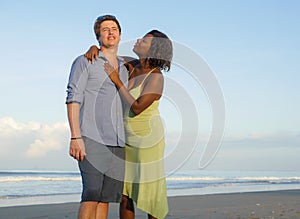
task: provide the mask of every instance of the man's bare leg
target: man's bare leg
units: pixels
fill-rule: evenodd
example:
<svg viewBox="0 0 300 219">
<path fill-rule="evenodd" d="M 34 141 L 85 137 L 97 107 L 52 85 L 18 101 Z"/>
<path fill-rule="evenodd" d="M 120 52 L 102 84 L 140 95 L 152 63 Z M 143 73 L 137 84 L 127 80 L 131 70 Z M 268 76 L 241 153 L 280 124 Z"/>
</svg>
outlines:
<svg viewBox="0 0 300 219">
<path fill-rule="evenodd" d="M 99 202 L 97 206 L 96 213 L 96 217 L 94 218 L 99 219 L 107 219 L 108 213 L 109 203 Z"/>
<path fill-rule="evenodd" d="M 96 215 L 96 211 L 98 203 L 99 202 L 82 202 L 80 205 L 80 207 L 78 217 L 80 219 L 95 219 Z"/>
</svg>

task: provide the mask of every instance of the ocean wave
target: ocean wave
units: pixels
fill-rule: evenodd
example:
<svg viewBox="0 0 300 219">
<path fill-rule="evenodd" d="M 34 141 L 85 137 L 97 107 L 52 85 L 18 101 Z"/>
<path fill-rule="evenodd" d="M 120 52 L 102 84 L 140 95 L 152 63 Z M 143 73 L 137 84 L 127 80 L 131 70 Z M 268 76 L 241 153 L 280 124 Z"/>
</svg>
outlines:
<svg viewBox="0 0 300 219">
<path fill-rule="evenodd" d="M 206 176 L 202 177 L 168 177 L 165 179 L 169 182 L 196 182 L 194 181 L 203 182 L 217 182 L 222 183 L 229 182 L 244 183 L 242 182 L 249 183 L 254 183 L 265 182 L 276 183 L 281 182 L 288 183 L 299 182 L 300 184 L 300 178 L 299 176 L 289 177 L 275 177 L 271 176 L 253 177 L 234 177 L 230 178 L 214 177 L 209 177 Z M 37 181 L 80 181 L 81 177 L 76 175 L 74 176 L 38 176 L 25 176 L 27 175 L 22 176 L 18 175 L 20 176 L 4 176 L 0 177 L 0 183 L 3 182 L 14 182 Z"/>
<path fill-rule="evenodd" d="M 222 172 L 188 171 L 174 174 L 167 176 L 167 189 L 170 191 L 181 191 L 177 194 L 184 194 L 184 189 L 204 191 L 204 193 L 211 191 L 227 191 L 227 189 L 237 191 L 242 191 L 253 188 L 265 189 L 280 188 L 278 189 L 295 188 L 300 188 L 300 172 Z M 80 194 L 82 189 L 81 178 L 80 173 L 76 172 L 52 171 L 0 171 L 0 200 L 4 201 L 14 199 L 25 197 L 29 197 L 59 195 Z"/>
<path fill-rule="evenodd" d="M 256 182 L 265 181 L 299 181 L 300 183 L 300 176 L 286 177 L 282 177 L 264 176 L 260 176 L 258 177 L 230 177 L 226 178 L 218 177 L 169 177 L 168 176 L 167 181 L 232 181 L 232 180 L 249 182 L 250 181 Z"/>
<path fill-rule="evenodd" d="M 7 175 L 79 175 L 81 174 L 77 171 L 49 171 L 31 170 L 12 170 L 8 171 L 1 170 L 0 172 L 0 176 Z"/>
<path fill-rule="evenodd" d="M 31 194 L 21 195 L 6 195 L 0 196 L 0 200 L 7 199 L 25 198 L 30 197 L 41 197 L 58 196 L 70 195 L 81 194 L 79 193 L 53 193 L 49 194 L 35 194 L 29 195 Z"/>
<path fill-rule="evenodd" d="M 271 185 L 285 185 L 300 184 L 300 177 L 297 176 L 293 177 L 280 177 L 266 176 L 261 177 L 232 177 L 228 178 L 210 177 L 175 177 L 167 178 L 167 187 L 170 189 L 179 189 L 194 188 L 217 187 L 231 187 L 236 186 Z"/>
<path fill-rule="evenodd" d="M 18 176 L 16 177 L 0 177 L 0 183 L 3 182 L 17 182 L 34 181 L 80 181 L 81 179 L 81 177 L 53 177 L 35 176 Z"/>
<path fill-rule="evenodd" d="M 216 181 L 225 180 L 225 178 L 217 177 L 167 177 L 167 181 Z"/>
</svg>

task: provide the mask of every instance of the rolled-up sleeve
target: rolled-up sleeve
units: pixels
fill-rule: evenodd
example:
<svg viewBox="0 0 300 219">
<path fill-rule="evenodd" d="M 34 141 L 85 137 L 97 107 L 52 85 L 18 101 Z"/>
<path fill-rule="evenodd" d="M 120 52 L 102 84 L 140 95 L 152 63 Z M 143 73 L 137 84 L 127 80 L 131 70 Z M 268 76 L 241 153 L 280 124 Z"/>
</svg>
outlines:
<svg viewBox="0 0 300 219">
<path fill-rule="evenodd" d="M 84 95 L 84 91 L 86 87 L 88 78 L 88 63 L 83 56 L 79 56 L 73 63 L 71 69 L 69 79 L 67 86 L 67 91 L 66 104 L 73 103 L 77 103 L 81 104 L 83 101 Z"/>
</svg>

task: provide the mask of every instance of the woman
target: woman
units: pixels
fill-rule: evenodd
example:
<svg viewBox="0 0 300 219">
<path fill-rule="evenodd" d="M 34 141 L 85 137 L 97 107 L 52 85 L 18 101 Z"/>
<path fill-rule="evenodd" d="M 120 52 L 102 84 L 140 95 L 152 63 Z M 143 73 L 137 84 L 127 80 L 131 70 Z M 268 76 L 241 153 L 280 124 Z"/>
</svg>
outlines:
<svg viewBox="0 0 300 219">
<path fill-rule="evenodd" d="M 147 213 L 149 219 L 164 218 L 168 212 L 168 207 L 166 191 L 166 182 L 164 174 L 164 167 L 163 163 L 165 143 L 164 142 L 164 132 L 158 108 L 163 89 L 164 81 L 161 71 L 169 71 L 173 53 L 172 44 L 168 37 L 163 33 L 156 30 L 152 30 L 141 39 L 138 39 L 134 46 L 133 50 L 139 59 L 126 63 L 129 70 L 129 81 L 127 89 L 120 79 L 118 73 L 118 69 L 114 69 L 108 62 L 104 64 L 105 70 L 118 89 L 123 101 L 126 105 L 124 119 L 126 142 L 126 163 L 125 178 L 122 202 L 120 206 L 120 218 L 134 218 L 134 209 L 133 200 L 136 204 L 136 206 Z M 94 48 L 87 53 L 86 57 L 92 57 L 99 53 Z"/>
</svg>

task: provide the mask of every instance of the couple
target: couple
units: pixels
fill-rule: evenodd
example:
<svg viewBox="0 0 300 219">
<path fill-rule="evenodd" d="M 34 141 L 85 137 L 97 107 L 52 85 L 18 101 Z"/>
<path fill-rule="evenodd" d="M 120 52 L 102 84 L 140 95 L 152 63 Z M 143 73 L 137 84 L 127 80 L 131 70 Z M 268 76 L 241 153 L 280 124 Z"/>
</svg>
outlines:
<svg viewBox="0 0 300 219">
<path fill-rule="evenodd" d="M 172 44 L 166 35 L 156 30 L 150 31 L 142 39 L 138 39 L 133 49 L 139 58 L 139 61 L 128 57 L 118 57 L 117 52 L 121 34 L 121 27 L 115 16 L 105 15 L 97 18 L 94 29 L 100 48 L 92 47 L 85 57 L 93 57 L 96 53 L 97 59 L 90 62 L 82 55 L 73 62 L 68 82 L 66 103 L 71 134 L 70 149 L 70 155 L 78 161 L 82 179 L 82 198 L 78 218 L 107 218 L 108 212 L 108 202 L 120 202 L 120 218 L 126 219 L 134 218 L 134 201 L 137 207 L 146 212 L 149 218 L 163 218 L 167 215 L 168 207 L 166 192 L 166 183 L 163 170 L 164 144 L 164 132 L 158 109 L 159 102 L 163 88 L 163 77 L 161 70 L 169 71 L 172 57 Z"/>
</svg>

